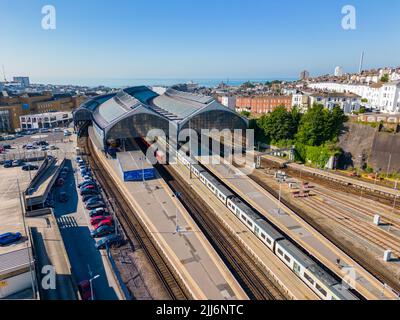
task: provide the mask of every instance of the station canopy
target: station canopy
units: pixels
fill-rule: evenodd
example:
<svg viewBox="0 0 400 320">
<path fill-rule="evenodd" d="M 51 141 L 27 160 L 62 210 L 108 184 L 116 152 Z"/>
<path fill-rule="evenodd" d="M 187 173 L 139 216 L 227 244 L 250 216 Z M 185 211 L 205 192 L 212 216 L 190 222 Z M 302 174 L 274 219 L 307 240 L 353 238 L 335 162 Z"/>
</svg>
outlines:
<svg viewBox="0 0 400 320">
<path fill-rule="evenodd" d="M 178 131 L 188 127 L 199 132 L 203 129 L 216 129 L 220 130 L 247 129 L 248 121 L 231 109 L 222 105 L 212 97 L 177 90 L 172 87 L 165 90 L 160 94 L 145 86 L 137 86 L 123 89 L 119 92 L 94 98 L 81 105 L 74 113 L 75 123 L 82 121 L 92 121 L 97 130 L 102 130 L 104 139 L 113 138 L 144 137 L 150 129 L 161 129 L 167 132 L 172 126 Z"/>
</svg>

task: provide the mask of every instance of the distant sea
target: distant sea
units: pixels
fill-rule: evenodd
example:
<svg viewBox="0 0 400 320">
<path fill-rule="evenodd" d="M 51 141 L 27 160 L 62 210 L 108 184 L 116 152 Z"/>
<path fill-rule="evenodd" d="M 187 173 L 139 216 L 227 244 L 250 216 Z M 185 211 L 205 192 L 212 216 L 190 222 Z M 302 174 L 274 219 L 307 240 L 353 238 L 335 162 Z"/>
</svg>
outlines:
<svg viewBox="0 0 400 320">
<path fill-rule="evenodd" d="M 86 86 L 90 87 L 103 86 L 114 88 L 120 88 L 130 86 L 146 85 L 151 86 L 163 85 L 167 86 L 184 83 L 191 81 L 205 87 L 212 87 L 216 86 L 222 82 L 232 86 L 239 86 L 247 81 L 264 83 L 264 82 L 276 80 L 287 81 L 295 81 L 297 78 L 280 78 L 238 79 L 195 79 L 185 78 L 163 79 L 91 79 L 38 79 L 32 78 L 30 82 L 37 84 L 69 85 Z"/>
</svg>

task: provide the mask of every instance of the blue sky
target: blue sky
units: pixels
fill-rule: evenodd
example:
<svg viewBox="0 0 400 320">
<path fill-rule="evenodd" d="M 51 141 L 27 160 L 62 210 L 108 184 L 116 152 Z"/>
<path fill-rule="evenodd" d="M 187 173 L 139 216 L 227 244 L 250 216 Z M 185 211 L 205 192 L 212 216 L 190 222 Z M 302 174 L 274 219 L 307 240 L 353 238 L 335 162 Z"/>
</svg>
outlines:
<svg viewBox="0 0 400 320">
<path fill-rule="evenodd" d="M 5 65 L 8 76 L 27 75 L 35 80 L 56 79 L 60 82 L 78 79 L 140 78 L 207 78 L 256 79 L 297 77 L 301 70 L 308 69 L 312 74 L 331 73 L 336 65 L 342 65 L 346 71 L 357 71 L 361 50 L 366 52 L 365 67 L 394 66 L 400 65 L 399 18 L 400 0 L 361 0 L 357 1 L 321 0 L 228 0 L 87 0 L 83 1 L 69 0 L 0 0 L 0 63 Z M 47 4 L 53 4 L 57 11 L 57 28 L 51 32 L 41 29 L 41 7 Z M 341 28 L 342 7 L 348 4 L 354 5 L 357 11 L 357 30 L 346 31 Z"/>
</svg>

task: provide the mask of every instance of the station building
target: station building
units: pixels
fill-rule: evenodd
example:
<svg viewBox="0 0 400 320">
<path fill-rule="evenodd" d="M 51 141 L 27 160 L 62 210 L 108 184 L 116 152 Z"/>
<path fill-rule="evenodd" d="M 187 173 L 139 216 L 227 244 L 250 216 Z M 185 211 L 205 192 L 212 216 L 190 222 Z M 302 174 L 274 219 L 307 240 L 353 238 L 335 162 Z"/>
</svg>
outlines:
<svg viewBox="0 0 400 320">
<path fill-rule="evenodd" d="M 172 134 L 177 135 L 184 129 L 194 129 L 199 135 L 203 129 L 214 130 L 221 130 L 247 129 L 248 121 L 233 110 L 221 104 L 212 97 L 179 91 L 171 87 L 162 92 L 158 90 L 154 91 L 150 88 L 145 86 L 138 86 L 124 89 L 116 93 L 100 96 L 90 100 L 81 105 L 74 113 L 74 122 L 78 131 L 91 124 L 103 150 L 107 149 L 109 141 L 117 139 L 142 138 L 146 137 L 149 131 L 153 129 L 161 129 L 168 138 Z"/>
</svg>

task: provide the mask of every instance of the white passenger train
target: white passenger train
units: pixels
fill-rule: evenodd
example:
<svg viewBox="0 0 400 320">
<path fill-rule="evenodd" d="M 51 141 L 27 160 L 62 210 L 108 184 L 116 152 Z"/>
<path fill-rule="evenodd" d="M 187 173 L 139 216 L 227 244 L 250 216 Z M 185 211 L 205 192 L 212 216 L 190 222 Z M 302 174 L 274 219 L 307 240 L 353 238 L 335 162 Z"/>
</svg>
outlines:
<svg viewBox="0 0 400 320">
<path fill-rule="evenodd" d="M 216 179 L 195 161 L 182 152 L 176 152 L 177 159 L 196 175 L 205 186 L 244 224 L 307 285 L 323 300 L 359 300 L 346 286 L 344 286 L 340 283 L 297 247 L 288 240 L 272 225 L 268 222 L 258 213 L 251 208 Z"/>
</svg>

